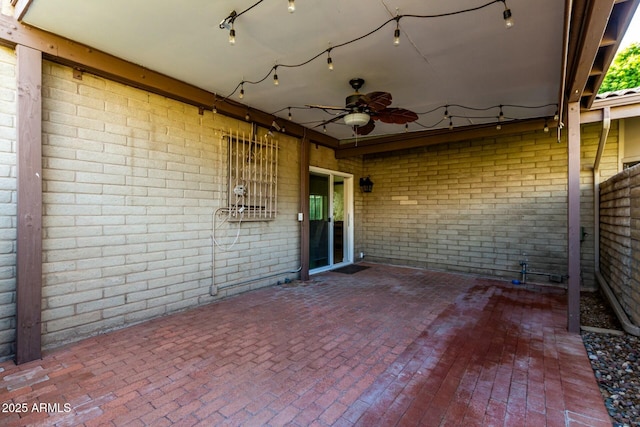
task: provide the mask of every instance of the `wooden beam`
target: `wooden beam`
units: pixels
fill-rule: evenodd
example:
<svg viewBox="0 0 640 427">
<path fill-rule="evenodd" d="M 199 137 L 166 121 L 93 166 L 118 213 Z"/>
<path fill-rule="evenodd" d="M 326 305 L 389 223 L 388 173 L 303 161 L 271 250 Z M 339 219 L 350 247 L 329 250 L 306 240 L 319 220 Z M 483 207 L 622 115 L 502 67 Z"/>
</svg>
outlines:
<svg viewBox="0 0 640 427">
<path fill-rule="evenodd" d="M 568 195 L 567 217 L 568 229 L 567 234 L 568 246 L 568 317 L 567 328 L 570 333 L 580 333 L 580 291 L 581 281 L 580 258 L 581 253 L 580 249 L 580 171 L 581 167 L 580 158 L 580 147 L 581 143 L 580 128 L 580 102 L 573 102 L 568 105 Z"/>
<path fill-rule="evenodd" d="M 32 2 L 32 0 L 13 0 L 12 2 L 14 6 L 14 16 L 17 21 L 21 21 L 28 10 L 28 9 Z"/>
<path fill-rule="evenodd" d="M 480 138 L 497 137 L 544 129 L 545 119 L 538 119 L 515 121 L 502 123 L 501 130 L 496 130 L 496 123 L 458 128 L 453 130 L 445 129 L 397 134 L 389 136 L 368 139 L 358 142 L 357 146 L 353 143 L 345 144 L 336 150 L 335 158 L 341 158 L 421 147 L 439 144 L 463 141 Z M 545 120 L 550 128 L 556 128 L 558 123 L 550 119 Z"/>
<path fill-rule="evenodd" d="M 606 75 L 606 72 L 613 61 L 624 34 L 629 26 L 631 21 L 638 6 L 640 0 L 629 0 L 621 1 L 617 0 L 615 3 L 609 17 L 602 40 L 588 78 L 581 102 L 583 108 L 590 108 L 596 99 L 597 93 Z"/>
<path fill-rule="evenodd" d="M 16 321 L 16 363 L 20 364 L 41 358 L 41 300 L 42 278 L 42 111 L 41 89 L 42 85 L 42 55 L 40 51 L 18 44 L 16 49 L 17 59 L 17 77 L 18 97 L 17 120 L 17 247 Z"/>
<path fill-rule="evenodd" d="M 248 112 L 252 122 L 269 129 L 273 121 L 283 121 L 275 116 L 222 97 L 197 87 L 89 47 L 23 24 L 12 18 L 0 14 L 0 44 L 10 46 L 23 45 L 42 52 L 45 59 L 118 82 L 212 111 L 214 104 L 217 112 L 243 121 Z M 323 133 L 292 122 L 287 122 L 286 134 L 299 138 L 305 136 L 314 143 L 334 149 L 339 146 L 339 141 Z"/>
<path fill-rule="evenodd" d="M 579 33 L 573 32 L 572 36 L 576 37 L 580 44 L 576 45 L 576 50 L 573 52 L 574 56 L 571 61 L 572 67 L 568 76 L 569 83 L 566 96 L 569 102 L 575 102 L 579 101 L 583 94 L 593 65 L 596 59 L 600 46 L 615 0 L 594 0 L 589 3 L 589 8 L 585 15 L 582 26 L 576 29 Z"/>
<path fill-rule="evenodd" d="M 610 120 L 617 120 L 640 116 L 640 102 L 638 103 L 625 105 L 625 104 L 621 102 L 617 105 L 609 103 L 598 104 L 598 107 L 581 113 L 581 123 L 584 124 L 599 122 L 603 121 L 603 110 L 606 108 L 610 108 Z M 638 95 L 638 99 L 640 100 L 640 95 Z M 632 99 L 628 98 L 629 102 Z"/>
</svg>

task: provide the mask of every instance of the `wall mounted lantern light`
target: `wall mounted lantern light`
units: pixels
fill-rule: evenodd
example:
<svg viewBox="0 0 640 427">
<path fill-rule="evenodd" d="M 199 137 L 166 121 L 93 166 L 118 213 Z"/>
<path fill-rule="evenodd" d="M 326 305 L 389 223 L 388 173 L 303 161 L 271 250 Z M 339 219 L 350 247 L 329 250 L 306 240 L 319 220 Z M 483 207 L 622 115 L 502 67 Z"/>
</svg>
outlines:
<svg viewBox="0 0 640 427">
<path fill-rule="evenodd" d="M 369 176 L 365 177 L 367 178 L 360 178 L 359 183 L 362 192 L 367 193 L 373 192 L 372 191 L 372 190 L 374 183 L 371 181 Z"/>
</svg>

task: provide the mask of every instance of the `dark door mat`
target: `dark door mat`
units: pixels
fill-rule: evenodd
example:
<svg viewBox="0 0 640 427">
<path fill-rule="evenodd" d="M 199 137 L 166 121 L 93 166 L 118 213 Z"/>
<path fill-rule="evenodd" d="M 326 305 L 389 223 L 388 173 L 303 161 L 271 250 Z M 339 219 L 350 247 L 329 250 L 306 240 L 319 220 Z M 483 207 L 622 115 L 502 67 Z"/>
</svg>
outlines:
<svg viewBox="0 0 640 427">
<path fill-rule="evenodd" d="M 333 270 L 332 271 L 345 274 L 353 274 L 358 272 L 370 268 L 367 266 L 358 265 L 354 264 L 353 264 Z"/>
</svg>

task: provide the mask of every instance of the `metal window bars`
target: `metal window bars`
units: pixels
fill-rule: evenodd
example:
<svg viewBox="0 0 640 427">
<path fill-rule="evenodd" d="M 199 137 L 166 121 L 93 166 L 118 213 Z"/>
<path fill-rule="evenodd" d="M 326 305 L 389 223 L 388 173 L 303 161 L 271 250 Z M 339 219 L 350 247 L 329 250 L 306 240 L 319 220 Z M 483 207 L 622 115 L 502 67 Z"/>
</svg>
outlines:
<svg viewBox="0 0 640 427">
<path fill-rule="evenodd" d="M 254 132 L 248 137 L 243 133 L 231 131 L 225 137 L 228 143 L 229 172 L 228 205 L 229 219 L 243 221 L 267 221 L 276 219 L 277 206 L 278 142 L 271 136 L 256 137 Z"/>
</svg>

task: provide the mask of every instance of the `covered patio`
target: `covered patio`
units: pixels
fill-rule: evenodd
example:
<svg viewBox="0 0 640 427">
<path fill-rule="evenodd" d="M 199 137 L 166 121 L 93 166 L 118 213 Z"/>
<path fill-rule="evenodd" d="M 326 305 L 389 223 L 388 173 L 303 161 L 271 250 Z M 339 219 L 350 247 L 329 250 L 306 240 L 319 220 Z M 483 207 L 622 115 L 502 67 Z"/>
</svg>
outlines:
<svg viewBox="0 0 640 427">
<path fill-rule="evenodd" d="M 0 416 L 3 425 L 155 425 L 244 425 L 248 426 L 405 425 L 611 426 L 579 334 L 567 333 L 566 291 L 552 287 L 515 286 L 506 281 L 378 264 L 360 264 L 369 268 L 352 274 L 329 272 L 313 276 L 311 281 L 288 283 L 252 291 L 193 309 L 80 341 L 45 353 L 42 359 L 18 365 L 9 360 L 0 365 L 0 401 L 4 403 Z"/>
</svg>

